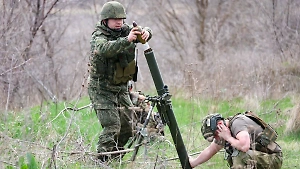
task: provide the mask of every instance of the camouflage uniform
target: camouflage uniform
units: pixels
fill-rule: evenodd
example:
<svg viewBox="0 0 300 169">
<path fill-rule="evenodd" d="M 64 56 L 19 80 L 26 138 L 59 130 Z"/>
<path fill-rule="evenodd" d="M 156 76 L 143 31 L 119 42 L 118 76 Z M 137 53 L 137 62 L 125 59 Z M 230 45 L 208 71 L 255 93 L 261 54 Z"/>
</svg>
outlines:
<svg viewBox="0 0 300 169">
<path fill-rule="evenodd" d="M 99 120 L 103 129 L 99 137 L 98 146 L 98 152 L 107 152 L 122 149 L 132 135 L 132 131 L 135 125 L 135 112 L 127 108 L 134 106 L 133 105 L 129 96 L 127 85 L 127 82 L 132 79 L 133 75 L 135 72 L 135 50 L 136 44 L 128 41 L 127 37 L 132 27 L 125 23 L 120 30 L 114 30 L 107 27 L 105 21 L 108 19 L 114 18 L 125 19 L 126 15 L 124 8 L 121 4 L 115 1 L 110 1 L 103 5 L 100 17 L 100 21 L 97 23 L 90 42 L 91 46 L 90 67 L 90 80 L 88 88 L 88 92 Z M 150 34 L 151 39 L 151 31 L 149 28 L 145 28 Z"/>
<path fill-rule="evenodd" d="M 238 150 L 234 148 L 227 142 L 223 140 L 216 141 L 218 140 L 214 139 L 216 144 L 223 145 L 227 153 L 227 160 L 229 165 L 231 169 L 280 169 L 282 165 L 283 158 L 282 157 L 282 152 L 280 147 L 275 141 L 275 149 L 271 151 L 261 146 L 256 140 L 258 134 L 262 132 L 263 128 L 258 124 L 249 118 L 244 115 L 240 114 L 230 120 L 229 128 L 231 132 L 232 137 L 236 138 L 236 135 L 241 131 L 248 131 L 250 138 L 250 148 L 247 152 L 243 152 Z M 209 115 L 204 119 L 202 128 L 201 129 L 203 135 L 205 139 L 213 141 L 210 139 L 213 135 L 213 133 L 210 126 L 207 126 L 207 120 L 216 115 Z"/>
</svg>

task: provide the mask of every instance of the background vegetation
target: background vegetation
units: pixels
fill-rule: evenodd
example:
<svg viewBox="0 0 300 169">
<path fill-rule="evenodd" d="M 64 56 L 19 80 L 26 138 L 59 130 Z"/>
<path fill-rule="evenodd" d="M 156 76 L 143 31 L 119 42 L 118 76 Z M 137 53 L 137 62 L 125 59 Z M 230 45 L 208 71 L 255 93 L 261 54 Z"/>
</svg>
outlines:
<svg viewBox="0 0 300 169">
<path fill-rule="evenodd" d="M 107 166 L 98 162 L 95 155 L 96 149 L 96 145 L 101 128 L 95 114 L 89 107 L 85 107 L 89 102 L 89 98 L 84 98 L 79 101 L 70 103 L 48 104 L 42 108 L 38 106 L 18 112 L 10 112 L 7 121 L 1 123 L 0 148 L 1 151 L 0 168 L 21 168 L 22 165 L 26 166 L 37 166 L 36 168 L 122 168 L 181 168 L 170 132 L 167 126 L 165 129 L 165 137 L 158 137 L 155 139 L 145 138 L 150 142 L 140 148 L 137 158 L 134 162 L 129 162 L 132 152 L 126 154 L 122 161 L 116 161 Z M 286 131 L 286 124 L 292 113 L 293 115 L 294 98 L 284 98 L 280 100 L 269 100 L 261 102 L 254 100 L 235 99 L 230 101 L 226 100 L 214 101 L 216 100 L 203 100 L 197 99 L 188 101 L 180 98 L 174 98 L 172 104 L 185 145 L 189 154 L 194 157 L 209 144 L 203 138 L 200 131 L 202 118 L 211 110 L 215 110 L 226 116 L 234 115 L 235 113 L 244 111 L 244 106 L 254 111 L 275 128 L 279 135 L 277 142 L 281 145 L 284 155 L 284 164 L 283 169 L 298 168 L 300 161 L 298 160 L 299 144 L 299 133 L 292 133 Z M 220 152 L 210 161 L 198 168 L 214 168 L 212 169 L 226 168 L 227 163 L 224 159 L 224 152 Z M 249 102 L 256 103 L 250 105 Z"/>
<path fill-rule="evenodd" d="M 159 0 L 155 1 L 133 0 L 119 0 L 125 5 L 128 16 L 126 22 L 131 23 L 134 19 L 139 25 L 152 27 L 155 36 L 149 43 L 153 49 L 165 83 L 169 86 L 177 119 L 189 153 L 201 151 L 206 145 L 199 132 L 200 118 L 211 112 L 220 112 L 225 116 L 246 110 L 254 110 L 278 129 L 280 135 L 279 142 L 284 149 L 286 168 L 296 168 L 299 164 L 296 155 L 298 144 L 300 123 L 299 102 L 300 76 L 299 53 L 299 29 L 300 21 L 299 12 L 300 0 L 236 0 L 228 1 L 218 0 L 214 1 L 202 0 Z M 69 109 L 62 111 L 66 107 L 80 108 L 89 104 L 86 89 L 90 36 L 105 0 L 38 0 L 10 1 L 2 0 L 0 6 L 0 99 L 1 124 L 0 129 L 0 168 L 7 166 L 38 166 L 42 168 L 92 168 L 98 166 L 92 158 L 100 128 L 97 119 L 89 108 L 73 111 Z M 172 140 L 167 133 L 166 140 L 154 142 L 146 156 L 141 155 L 134 164 L 116 164 L 115 168 L 150 165 L 148 168 L 163 166 L 176 168 L 180 167 L 178 160 L 167 160 L 175 156 Z M 154 93 L 154 85 L 141 46 L 138 46 L 139 80 L 136 84 L 136 89 L 149 93 Z M 219 164 L 219 159 L 223 158 L 221 153 L 216 159 L 206 164 L 207 168 L 224 166 L 226 162 Z M 151 156 L 151 149 L 156 156 Z"/>
</svg>

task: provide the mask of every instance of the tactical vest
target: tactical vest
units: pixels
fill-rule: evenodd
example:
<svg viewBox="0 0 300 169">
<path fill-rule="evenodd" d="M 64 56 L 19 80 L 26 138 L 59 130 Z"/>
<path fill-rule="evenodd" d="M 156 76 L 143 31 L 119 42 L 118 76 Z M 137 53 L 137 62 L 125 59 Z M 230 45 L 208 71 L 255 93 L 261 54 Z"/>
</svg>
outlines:
<svg viewBox="0 0 300 169">
<path fill-rule="evenodd" d="M 121 32 L 110 32 L 111 34 L 103 33 L 104 30 L 100 31 L 103 26 L 99 26 L 99 30 L 94 31 L 92 35 L 91 45 L 90 66 L 90 74 L 92 79 L 96 79 L 102 81 L 107 80 L 111 83 L 115 84 L 126 83 L 133 78 L 136 71 L 136 63 L 134 59 L 135 57 L 135 44 L 132 44 L 125 49 L 123 53 L 116 54 L 116 58 L 105 58 L 98 55 L 97 51 L 94 50 L 96 43 L 95 41 L 96 37 L 101 37 L 108 40 L 115 40 L 119 37 L 125 37 L 130 31 L 128 27 Z M 110 35 L 112 34 L 117 34 L 119 35 Z"/>
<path fill-rule="evenodd" d="M 135 60 L 131 60 L 133 61 L 129 62 L 127 66 L 123 68 L 120 63 L 121 62 L 117 62 L 116 64 L 116 68 L 114 72 L 113 81 L 114 84 L 125 83 L 126 83 L 130 80 L 132 80 L 133 76 L 134 75 L 136 70 L 135 68 L 136 64 Z"/>
<path fill-rule="evenodd" d="M 255 122 L 262 127 L 263 131 L 257 135 L 256 139 L 253 142 L 250 146 L 250 149 L 252 149 L 270 154 L 273 153 L 277 146 L 277 145 L 275 142 L 278 136 L 277 132 L 268 124 L 252 112 L 250 111 L 248 111 L 244 113 L 239 113 L 236 115 L 229 121 L 230 125 L 231 126 L 233 122 L 237 117 L 238 115 L 242 114 L 249 118 Z"/>
</svg>

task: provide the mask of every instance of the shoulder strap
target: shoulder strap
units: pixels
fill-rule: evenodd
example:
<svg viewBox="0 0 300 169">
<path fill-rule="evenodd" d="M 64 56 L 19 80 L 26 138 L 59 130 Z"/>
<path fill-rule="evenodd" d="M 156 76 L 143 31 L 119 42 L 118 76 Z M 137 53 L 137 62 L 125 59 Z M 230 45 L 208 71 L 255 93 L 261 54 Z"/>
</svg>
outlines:
<svg viewBox="0 0 300 169">
<path fill-rule="evenodd" d="M 277 139 L 278 135 L 276 131 L 268 124 L 260 118 L 254 113 L 252 111 L 249 111 L 245 112 L 245 115 L 261 126 L 263 128 L 262 137 L 264 136 L 267 138 L 264 138 L 274 142 Z"/>
<path fill-rule="evenodd" d="M 237 113 L 237 114 L 232 117 L 232 116 L 226 119 L 230 120 L 229 121 L 229 126 L 231 126 L 233 122 L 237 117 L 239 115 L 243 113 Z"/>
<path fill-rule="evenodd" d="M 254 113 L 251 111 L 246 111 L 244 114 L 245 116 L 251 119 L 258 124 L 264 129 L 269 126 L 268 125 L 266 122 L 265 122 Z"/>
</svg>

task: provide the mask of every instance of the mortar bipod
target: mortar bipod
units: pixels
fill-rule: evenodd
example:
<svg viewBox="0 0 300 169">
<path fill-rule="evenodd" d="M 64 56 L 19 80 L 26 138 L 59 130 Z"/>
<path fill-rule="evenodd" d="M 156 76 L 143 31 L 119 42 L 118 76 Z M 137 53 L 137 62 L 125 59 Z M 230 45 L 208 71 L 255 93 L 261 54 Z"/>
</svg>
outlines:
<svg viewBox="0 0 300 169">
<path fill-rule="evenodd" d="M 137 138 L 137 143 L 135 144 L 133 154 L 130 160 L 133 161 L 134 161 L 138 152 L 139 148 L 142 144 L 143 139 L 148 136 L 147 127 L 148 124 L 151 117 L 151 115 L 155 106 L 159 100 L 159 97 L 155 96 L 153 97 L 147 97 L 146 100 L 151 101 L 151 104 L 148 112 L 147 115 L 145 122 L 143 124 L 142 128 L 140 128 L 137 132 L 130 145 L 128 145 L 128 147 L 132 145 L 135 141 Z"/>
</svg>

